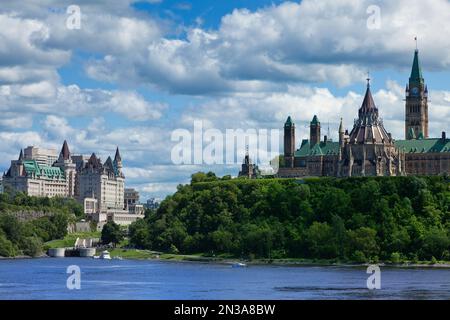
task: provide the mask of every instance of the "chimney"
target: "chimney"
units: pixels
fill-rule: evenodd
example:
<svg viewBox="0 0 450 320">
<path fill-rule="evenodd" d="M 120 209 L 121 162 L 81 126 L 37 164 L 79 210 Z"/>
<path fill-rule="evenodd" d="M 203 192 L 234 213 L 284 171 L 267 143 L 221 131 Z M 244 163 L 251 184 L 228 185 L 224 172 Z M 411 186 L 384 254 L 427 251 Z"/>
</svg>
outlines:
<svg viewBox="0 0 450 320">
<path fill-rule="evenodd" d="M 446 132 L 444 131 L 442 131 L 442 140 L 446 140 Z"/>
<path fill-rule="evenodd" d="M 327 141 L 327 135 L 324 135 L 324 142 L 326 145 Z"/>
</svg>

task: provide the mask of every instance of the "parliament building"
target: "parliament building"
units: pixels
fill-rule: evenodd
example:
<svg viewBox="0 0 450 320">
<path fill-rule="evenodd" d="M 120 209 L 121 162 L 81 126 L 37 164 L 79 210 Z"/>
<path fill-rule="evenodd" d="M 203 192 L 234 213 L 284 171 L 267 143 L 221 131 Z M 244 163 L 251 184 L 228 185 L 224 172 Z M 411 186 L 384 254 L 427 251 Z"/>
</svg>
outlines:
<svg viewBox="0 0 450 320">
<path fill-rule="evenodd" d="M 428 122 L 428 89 L 423 77 L 419 60 L 419 52 L 416 48 L 410 79 L 405 91 L 405 140 L 395 140 L 385 128 L 379 112 L 371 93 L 369 78 L 365 95 L 351 131 L 343 130 L 342 119 L 338 130 L 338 141 L 332 141 L 325 135 L 322 140 L 321 131 L 321 123 L 315 115 L 310 124 L 310 138 L 302 140 L 298 149 L 295 138 L 295 125 L 290 116 L 284 125 L 284 155 L 280 157 L 280 168 L 278 172 L 279 177 L 333 176 L 338 177 L 363 176 L 435 175 L 450 174 L 450 141 L 443 130 L 441 137 L 430 138 Z"/>
</svg>

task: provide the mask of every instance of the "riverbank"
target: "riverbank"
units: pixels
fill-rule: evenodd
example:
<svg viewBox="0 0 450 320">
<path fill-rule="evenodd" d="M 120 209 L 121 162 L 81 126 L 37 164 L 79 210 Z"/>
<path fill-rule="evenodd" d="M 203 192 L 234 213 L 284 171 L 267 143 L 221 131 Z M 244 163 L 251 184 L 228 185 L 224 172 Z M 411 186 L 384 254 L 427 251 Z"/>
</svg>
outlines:
<svg viewBox="0 0 450 320">
<path fill-rule="evenodd" d="M 109 250 L 111 257 L 121 257 L 124 259 L 147 260 L 155 260 L 179 262 L 213 263 L 216 264 L 232 264 L 238 262 L 242 262 L 248 265 L 262 265 L 285 266 L 321 266 L 344 267 L 362 267 L 367 266 L 371 263 L 359 263 L 348 261 L 336 261 L 312 259 L 291 259 L 287 258 L 281 259 L 254 259 L 250 260 L 242 259 L 238 259 L 231 257 L 215 257 L 205 256 L 201 254 L 190 255 L 163 253 L 149 250 L 127 249 L 118 248 Z M 423 261 L 419 262 L 408 262 L 400 263 L 380 262 L 375 264 L 380 266 L 402 268 L 450 268 L 450 262 L 446 261 L 440 261 L 436 263 Z"/>
<path fill-rule="evenodd" d="M 348 261 L 339 261 L 327 260 L 290 258 L 276 259 L 254 259 L 250 260 L 234 258 L 230 256 L 222 257 L 213 257 L 200 254 L 187 255 L 166 253 L 148 250 L 114 248 L 108 250 L 112 258 L 120 257 L 127 260 L 149 260 L 170 262 L 201 263 L 205 263 L 230 265 L 238 262 L 242 262 L 249 266 L 265 265 L 280 266 L 291 266 L 332 267 L 364 267 L 372 263 L 359 263 Z M 441 261 L 434 263 L 423 261 L 418 262 L 409 262 L 397 263 L 383 262 L 373 263 L 382 267 L 405 268 L 441 268 L 450 269 L 450 262 L 446 261 Z M 0 260 L 16 259 L 32 259 L 34 257 L 20 255 L 15 257 L 0 257 Z M 34 258 L 51 258 L 44 254 Z"/>
</svg>

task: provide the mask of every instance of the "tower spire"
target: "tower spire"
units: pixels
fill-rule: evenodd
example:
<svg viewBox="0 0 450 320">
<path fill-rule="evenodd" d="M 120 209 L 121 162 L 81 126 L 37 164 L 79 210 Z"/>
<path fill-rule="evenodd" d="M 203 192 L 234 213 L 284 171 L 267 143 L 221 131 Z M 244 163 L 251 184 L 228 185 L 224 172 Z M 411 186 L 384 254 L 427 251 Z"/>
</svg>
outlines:
<svg viewBox="0 0 450 320">
<path fill-rule="evenodd" d="M 370 88 L 370 78 L 368 78 L 367 81 L 368 81 L 365 96 L 363 102 L 359 111 L 360 117 L 363 113 L 364 114 L 374 111 L 376 112 L 378 111 L 373 99 Z"/>
<path fill-rule="evenodd" d="M 118 169 L 121 169 L 122 167 L 122 161 L 119 149 L 119 147 L 117 146 L 115 155 L 114 160 L 113 162 Z"/>
<path fill-rule="evenodd" d="M 419 51 L 417 43 L 417 37 L 415 37 L 416 47 L 409 80 L 407 87 L 406 94 L 405 117 L 405 139 L 411 139 L 422 135 L 426 139 L 428 136 L 428 92 L 422 72 L 419 56 Z M 411 134 L 411 128 L 414 132 L 414 135 Z"/>
<path fill-rule="evenodd" d="M 70 156 L 70 153 L 68 145 L 66 140 L 65 139 L 60 153 L 60 159 L 65 160 L 69 160 Z"/>
<path fill-rule="evenodd" d="M 413 83 L 414 84 L 422 84 L 424 83 L 424 79 L 423 79 L 421 67 L 419 59 L 419 50 L 416 48 L 414 55 L 414 58 L 411 73 L 409 80 L 409 87 L 411 87 Z"/>
</svg>

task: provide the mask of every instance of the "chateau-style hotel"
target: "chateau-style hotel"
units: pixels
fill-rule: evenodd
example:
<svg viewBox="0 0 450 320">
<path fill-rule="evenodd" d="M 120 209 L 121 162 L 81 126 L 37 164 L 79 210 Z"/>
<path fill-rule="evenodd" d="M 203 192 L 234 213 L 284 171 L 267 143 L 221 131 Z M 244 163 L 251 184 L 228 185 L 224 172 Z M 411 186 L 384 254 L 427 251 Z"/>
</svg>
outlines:
<svg viewBox="0 0 450 320">
<path fill-rule="evenodd" d="M 75 199 L 84 205 L 84 210 L 88 217 L 94 221 L 101 223 L 111 220 L 122 225 L 128 225 L 137 219 L 143 218 L 143 206 L 135 202 L 139 198 L 135 189 L 125 189 L 125 177 L 122 171 L 122 158 L 118 147 L 113 160 L 110 156 L 104 163 L 95 153 L 90 156 L 72 154 L 65 140 L 58 156 L 55 150 L 30 146 L 21 151 L 17 160 L 12 160 L 10 168 L 3 176 L 4 189 L 9 189 L 13 192 L 23 192 L 29 196 L 52 197 L 56 196 Z"/>
<path fill-rule="evenodd" d="M 284 153 L 281 157 L 278 177 L 332 176 L 342 177 L 359 176 L 433 175 L 450 174 L 450 141 L 443 130 L 440 137 L 429 137 L 428 106 L 428 88 L 423 77 L 419 57 L 419 50 L 415 50 L 411 74 L 405 92 L 405 140 L 395 140 L 385 128 L 377 107 L 370 90 L 370 79 L 368 79 L 366 93 L 351 131 L 343 130 L 342 119 L 338 130 L 339 138 L 337 142 L 329 140 L 326 135 L 321 139 L 321 123 L 315 115 L 310 124 L 310 138 L 303 140 L 298 149 L 295 138 L 295 124 L 289 116 L 284 126 Z"/>
</svg>

